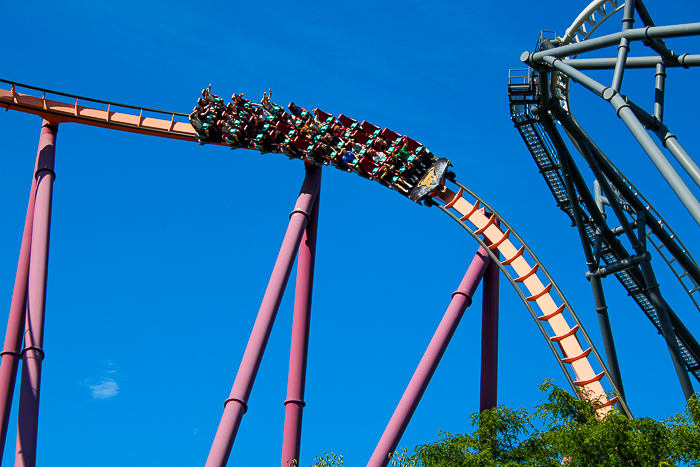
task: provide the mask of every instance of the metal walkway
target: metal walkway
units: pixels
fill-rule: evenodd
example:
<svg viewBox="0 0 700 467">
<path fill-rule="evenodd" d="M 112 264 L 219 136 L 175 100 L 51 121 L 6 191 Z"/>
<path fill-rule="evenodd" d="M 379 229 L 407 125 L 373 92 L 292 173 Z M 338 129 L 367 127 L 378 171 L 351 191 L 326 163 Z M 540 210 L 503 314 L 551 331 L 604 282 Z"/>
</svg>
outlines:
<svg viewBox="0 0 700 467">
<path fill-rule="evenodd" d="M 510 70 L 508 88 L 511 119 L 527 146 L 538 168 L 554 197 L 558 207 L 564 211 L 575 225 L 571 202 L 565 188 L 558 156 L 551 139 L 537 115 L 541 103 L 536 77 L 530 69 Z M 619 175 L 635 195 L 635 200 L 627 200 L 620 194 L 620 199 L 627 204 L 643 204 L 645 209 L 659 220 L 658 224 L 649 223 L 646 229 L 646 236 L 664 259 L 681 283 L 695 305 L 699 310 L 698 301 L 700 272 L 695 261 L 689 254 L 679 239 L 649 203 L 618 169 Z M 625 289 L 661 334 L 661 328 L 658 317 L 638 268 L 633 268 L 614 274 Z M 669 307 L 669 313 L 675 329 L 676 337 L 687 369 L 700 382 L 700 347 L 697 342 Z M 621 261 L 621 256 L 602 240 L 601 249 L 601 258 L 607 265 Z M 579 203 L 585 218 L 585 229 L 592 246 L 596 244 L 596 227 L 589 216 L 583 203 Z M 675 254 L 668 248 L 671 244 Z"/>
</svg>

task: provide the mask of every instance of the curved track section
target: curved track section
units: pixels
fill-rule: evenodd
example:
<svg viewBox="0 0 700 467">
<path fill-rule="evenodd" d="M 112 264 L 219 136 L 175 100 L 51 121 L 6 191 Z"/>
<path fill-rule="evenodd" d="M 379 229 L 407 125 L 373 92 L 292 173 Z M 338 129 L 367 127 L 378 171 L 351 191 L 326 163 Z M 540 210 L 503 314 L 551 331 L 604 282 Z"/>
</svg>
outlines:
<svg viewBox="0 0 700 467">
<path fill-rule="evenodd" d="M 430 195 L 436 202 L 426 202 L 436 205 L 454 219 L 488 250 L 528 308 L 569 382 L 579 397 L 596 401 L 601 415 L 612 409 L 618 398 L 608 399 L 608 393 L 617 392 L 603 362 L 573 310 L 542 264 L 522 239 L 491 207 L 458 182 L 454 181 L 460 190 L 456 193 L 442 185 Z M 72 122 L 136 133 L 182 140 L 197 141 L 198 134 L 186 119 L 188 114 L 149 109 L 93 99 L 57 92 L 0 79 L 11 89 L 0 89 L 0 105 L 5 108 L 38 115 L 54 123 Z M 624 412 L 630 413 L 623 401 L 619 401 Z M 39 96 L 18 92 L 25 89 Z M 544 328 L 546 323 L 554 335 Z M 310 157 L 305 163 L 314 163 Z M 470 203 L 465 196 L 475 200 Z"/>
<path fill-rule="evenodd" d="M 591 248 L 598 248 L 600 259 L 607 265 L 617 264 L 631 256 L 616 238 L 622 233 L 622 226 L 611 230 L 593 220 L 591 209 L 582 199 L 580 191 L 576 191 L 576 207 L 574 207 L 565 187 L 561 162 L 562 140 L 548 113 L 542 111 L 555 103 L 569 118 L 571 123 L 566 132 L 579 151 L 582 137 L 588 137 L 574 117 L 569 100 L 569 77 L 549 67 L 546 71 L 529 69 L 511 70 L 509 78 L 509 91 L 511 118 L 532 155 L 559 207 L 567 214 L 575 226 L 574 209 L 581 211 L 586 236 Z M 646 212 L 646 237 L 678 279 L 696 308 L 700 310 L 700 268 L 680 239 L 649 202 L 605 155 L 595 146 L 610 170 L 605 176 L 617 186 L 616 201 L 625 208 L 625 221 L 633 226 L 635 221 L 634 212 Z M 568 44 L 585 42 L 605 21 L 624 8 L 624 3 L 613 0 L 597 0 L 590 3 L 567 30 L 563 37 L 546 39 L 541 34 L 535 49 L 539 52 Z M 635 267 L 614 274 L 659 332 L 662 331 L 657 310 L 652 301 L 639 268 Z M 700 382 L 700 346 L 673 311 L 667 306 L 686 369 Z M 607 240 L 601 238 L 601 230 L 606 230 Z M 571 133 L 579 132 L 579 140 Z"/>
<path fill-rule="evenodd" d="M 564 44 L 575 42 L 580 42 L 589 38 L 597 28 L 609 18 L 624 7 L 624 2 L 620 2 L 616 0 L 594 0 L 579 14 L 572 24 L 566 31 L 562 39 Z"/>
<path fill-rule="evenodd" d="M 617 393 L 604 363 L 571 306 L 537 257 L 507 222 L 479 197 L 459 183 L 455 182 L 459 189 L 457 194 L 444 186 L 432 196 L 441 203 L 437 205 L 473 236 L 492 256 L 526 305 L 570 383 L 582 397 L 600 402 L 599 413 L 604 414 L 618 401 L 617 396 L 609 400 L 603 385 L 605 383 Z M 620 401 L 624 412 L 632 416 L 624 402 Z M 543 323 L 548 324 L 553 336 L 545 329 Z M 539 314 L 534 310 L 533 303 L 540 310 Z M 600 369 L 595 371 L 593 365 Z"/>
</svg>

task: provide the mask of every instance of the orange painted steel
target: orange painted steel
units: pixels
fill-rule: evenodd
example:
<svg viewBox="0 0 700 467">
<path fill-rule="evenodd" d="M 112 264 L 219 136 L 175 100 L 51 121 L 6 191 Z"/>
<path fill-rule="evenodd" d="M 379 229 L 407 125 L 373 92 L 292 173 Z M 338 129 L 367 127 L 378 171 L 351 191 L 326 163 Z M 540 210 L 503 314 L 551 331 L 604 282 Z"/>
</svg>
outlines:
<svg viewBox="0 0 700 467">
<path fill-rule="evenodd" d="M 456 204 L 457 200 L 461 198 L 463 194 L 463 190 L 461 187 L 458 192 L 455 196 L 451 202 L 446 204 L 445 207 L 448 209 L 452 208 L 454 204 L 455 202 Z"/>
<path fill-rule="evenodd" d="M 466 214 L 459 219 L 461 221 L 468 220 L 471 215 L 479 209 L 479 201 L 476 201 L 471 211 Z M 447 206 L 448 205 L 444 206 L 448 209 Z"/>
<path fill-rule="evenodd" d="M 484 233 L 488 227 L 492 225 L 496 220 L 496 216 L 492 215 L 486 224 L 475 232 L 478 236 Z"/>
<path fill-rule="evenodd" d="M 578 324 L 573 327 L 566 333 L 565 334 L 552 337 L 550 339 L 555 342 L 559 342 L 566 338 L 567 338 L 575 334 L 579 329 L 579 325 Z"/>
<path fill-rule="evenodd" d="M 527 278 L 536 273 L 540 265 L 536 264 L 535 265 L 530 272 L 529 272 L 525 275 L 515 279 L 513 280 L 518 283 L 524 282 Z"/>
<path fill-rule="evenodd" d="M 561 360 L 565 363 L 571 363 L 582 358 L 585 358 L 589 356 L 592 351 L 592 348 L 589 348 L 580 355 L 573 357 L 565 358 Z"/>
<path fill-rule="evenodd" d="M 456 194 L 444 186 L 431 195 L 443 202 L 446 209 L 453 209 L 460 214 L 459 221 L 468 221 L 492 244 L 488 247 L 509 259 L 500 262 L 502 266 L 510 265 L 518 275 L 518 280 L 533 294 L 531 298 L 545 314 L 536 317 L 549 323 L 556 335 L 562 336 L 558 344 L 565 357 L 561 361 L 571 365 L 578 379 L 573 383 L 582 388 L 585 395 L 600 402 L 599 412 L 607 412 L 615 399 L 609 401 L 600 382 L 606 371 L 596 374 L 587 358 L 592 349 L 583 350 L 575 333 L 579 326 L 570 327 L 562 314 L 565 304 L 558 308 L 550 294 L 552 283 L 545 287 L 536 273 L 538 265 L 530 266 L 524 257 L 525 245 L 518 250 L 509 239 L 510 228 L 504 233 L 495 222 L 497 217 L 494 212 L 489 218 L 483 209 L 479 209 L 479 199 L 473 205 L 463 197 L 463 188 Z M 116 130 L 180 140 L 197 141 L 196 133 L 189 122 L 175 121 L 176 116 L 186 118 L 186 114 L 149 109 L 80 97 L 0 80 L 12 86 L 10 90 L 0 89 L 0 107 L 37 115 L 53 123 L 72 122 Z M 74 99 L 73 104 L 45 98 L 47 93 Z M 41 97 L 16 92 L 16 86 L 42 92 Z M 79 105 L 79 100 L 107 106 L 106 110 Z M 112 111 L 112 107 L 138 110 L 138 115 Z M 167 119 L 144 117 L 144 112 L 168 115 Z"/>
<path fill-rule="evenodd" d="M 40 97 L 17 93 L 14 84 L 10 90 L 0 89 L 0 107 L 36 115 L 55 124 L 71 122 L 135 133 L 189 141 L 197 141 L 196 133 L 189 122 L 175 122 L 175 116 L 183 114 L 139 108 L 139 115 L 111 111 L 111 107 L 126 107 L 118 104 L 75 97 L 74 104 L 47 99 L 45 89 Z M 107 104 L 107 110 L 78 105 L 79 100 Z M 143 116 L 144 111 L 148 113 L 157 112 L 166 115 L 171 115 L 170 119 L 165 119 Z"/>
<path fill-rule="evenodd" d="M 506 239 L 499 244 L 497 249 L 501 256 L 509 259 L 501 262 L 502 265 L 510 265 L 518 278 L 522 278 L 522 283 L 532 296 L 524 299 L 534 301 L 542 312 L 542 316 L 551 327 L 556 337 L 551 339 L 556 341 L 564 357 L 576 375 L 575 386 L 582 388 L 583 396 L 604 405 L 598 412 L 606 412 L 611 409 L 606 405 L 608 398 L 600 381 L 606 373 L 596 374 L 576 334 L 580 325 L 570 326 L 562 313 L 564 306 L 557 306 L 551 294 L 552 282 L 545 286 L 538 275 L 532 272 L 536 266 L 530 265 L 524 256 L 525 246 L 517 249 L 510 239 Z M 496 242 L 503 239 L 504 233 L 494 221 L 496 217 L 495 212 L 488 218 L 483 210 L 476 210 L 474 205 L 464 198 L 462 188 L 457 194 L 444 186 L 434 197 L 461 215 L 460 219 L 467 220 L 476 228 L 476 232 L 483 234 L 486 241 Z"/>
<path fill-rule="evenodd" d="M 523 245 L 512 257 L 507 260 L 503 261 L 502 264 L 507 265 L 509 265 L 514 261 L 523 255 L 525 249 Z"/>
<path fill-rule="evenodd" d="M 510 229 L 507 229 L 502 238 L 497 242 L 488 246 L 488 248 L 492 250 L 496 250 L 501 243 L 509 238 L 510 234 Z"/>
<path fill-rule="evenodd" d="M 526 299 L 528 301 L 536 301 L 541 297 L 546 294 L 548 294 L 551 290 L 552 286 L 551 282 L 550 284 L 543 289 L 543 290 L 536 294 L 531 296 Z M 524 278 L 523 282 L 526 280 Z"/>
<path fill-rule="evenodd" d="M 619 398 L 620 397 L 616 396 L 612 398 L 609 401 L 602 405 L 598 406 L 596 406 L 596 409 L 601 410 L 599 409 L 604 408 L 612 405 L 618 402 Z"/>
<path fill-rule="evenodd" d="M 601 372 L 594 377 L 588 380 L 582 381 L 575 381 L 575 384 L 580 387 L 584 387 L 591 384 L 595 382 L 599 382 L 605 375 L 605 372 Z"/>
<path fill-rule="evenodd" d="M 555 316 L 562 313 L 566 307 L 566 305 L 562 304 L 557 310 L 552 313 L 551 314 L 538 317 L 538 320 L 543 321 L 547 321 L 554 316 Z"/>
</svg>

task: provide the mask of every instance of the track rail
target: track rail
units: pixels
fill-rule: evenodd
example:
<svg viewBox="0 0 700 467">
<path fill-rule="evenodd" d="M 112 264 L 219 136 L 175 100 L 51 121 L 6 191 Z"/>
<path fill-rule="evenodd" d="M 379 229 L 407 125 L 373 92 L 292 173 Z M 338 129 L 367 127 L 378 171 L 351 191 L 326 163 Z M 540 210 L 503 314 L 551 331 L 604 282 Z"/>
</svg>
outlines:
<svg viewBox="0 0 700 467">
<path fill-rule="evenodd" d="M 496 250 L 505 258 L 497 263 L 519 295 L 533 317 L 569 382 L 579 397 L 599 402 L 600 414 L 607 413 L 617 401 L 617 397 L 609 400 L 602 383 L 606 382 L 616 393 L 603 362 L 573 310 L 542 264 L 512 228 L 482 200 L 456 181 L 459 188 L 458 194 L 443 188 L 434 198 L 443 202 L 437 205 L 471 234 L 493 257 Z M 8 89 L 0 88 L 0 106 L 8 110 L 14 110 L 37 115 L 53 123 L 71 122 L 128 132 L 181 140 L 197 141 L 197 135 L 188 120 L 188 114 L 158 110 L 83 97 L 0 79 Z M 464 198 L 465 192 L 477 200 L 473 205 Z M 542 323 L 548 323 L 555 335 L 551 337 Z M 538 315 L 533 307 L 533 302 L 543 314 Z M 600 371 L 596 372 L 590 362 L 595 362 Z M 469 228 L 465 220 L 475 226 L 476 230 Z M 627 407 L 620 401 L 625 412 L 629 414 Z M 487 213 L 478 206 L 483 206 L 491 212 Z M 498 225 L 507 227 L 504 233 Z M 491 242 L 491 246 L 486 245 L 485 240 Z M 452 211 L 459 213 L 461 217 L 456 216 Z M 570 319 L 576 324 L 570 326 Z M 514 241 L 521 246 L 516 248 Z"/>
<path fill-rule="evenodd" d="M 604 381 L 617 395 L 617 391 L 603 361 L 570 304 L 543 265 L 521 238 L 505 220 L 480 198 L 460 183 L 455 182 L 459 189 L 457 193 L 445 187 L 435 193 L 433 198 L 439 201 L 438 207 L 450 216 L 486 249 L 524 302 L 531 314 L 572 387 L 581 398 L 597 401 L 599 414 L 604 415 L 619 401 L 624 412 L 631 416 L 628 407 L 616 396 L 610 400 L 603 386 Z M 542 323 L 547 323 L 554 335 L 550 335 Z M 534 310 L 533 303 L 540 309 L 540 315 Z M 594 370 L 593 363 L 598 367 L 599 371 Z M 470 202 L 465 194 L 475 201 Z M 501 256 L 494 255 L 496 250 Z"/>
<path fill-rule="evenodd" d="M 0 79 L 3 86 L 0 90 L 0 107 L 37 115 L 53 123 L 73 122 L 134 133 L 191 141 L 197 141 L 196 134 L 188 120 L 188 114 L 164 111 L 100 100 L 59 92 L 6 80 Z"/>
</svg>

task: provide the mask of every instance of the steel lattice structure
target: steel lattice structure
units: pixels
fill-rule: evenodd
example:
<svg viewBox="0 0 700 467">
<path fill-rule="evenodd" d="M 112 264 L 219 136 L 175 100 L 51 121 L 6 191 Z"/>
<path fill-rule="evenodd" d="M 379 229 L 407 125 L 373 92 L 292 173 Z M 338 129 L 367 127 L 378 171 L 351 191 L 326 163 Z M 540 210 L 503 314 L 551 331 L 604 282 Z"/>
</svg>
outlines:
<svg viewBox="0 0 700 467">
<path fill-rule="evenodd" d="M 541 32 L 535 52 L 524 52 L 520 59 L 532 68 L 511 71 L 509 86 L 511 117 L 532 155 L 558 205 L 578 229 L 589 271 L 586 275 L 591 283 L 609 367 L 618 388 L 623 389 L 602 283 L 603 278 L 614 275 L 653 324 L 665 338 L 685 396 L 690 397 L 693 391 L 688 372 L 700 381 L 700 347 L 695 339 L 661 295 L 647 246 L 649 242 L 680 281 L 696 308 L 700 281 L 698 265 L 681 241 L 657 211 L 601 150 L 574 116 L 569 97 L 570 87 L 577 83 L 597 97 L 607 101 L 672 188 L 696 222 L 700 223 L 700 204 L 670 163 L 660 146 L 665 147 L 679 162 L 696 184 L 700 182 L 700 170 L 663 122 L 666 69 L 672 67 L 690 68 L 700 63 L 700 56 L 686 54 L 678 55 L 667 48 L 664 39 L 700 35 L 700 23 L 657 27 L 642 0 L 622 2 L 598 0 L 590 3 L 560 38 L 550 31 Z M 622 94 L 625 69 L 647 68 L 655 71 L 653 108 L 648 112 Z M 592 187 L 588 185 L 560 133 L 557 121 L 591 170 L 595 179 Z M 623 17 L 621 31 L 605 35 L 596 35 L 601 25 L 616 14 Z M 589 70 L 611 70 L 610 85 L 598 82 L 585 73 Z M 633 47 L 653 54 L 648 56 L 631 56 L 630 51 Z M 607 51 L 608 56 L 601 58 L 580 58 L 584 54 L 593 54 Z M 614 212 L 616 225 L 606 216 L 606 205 Z M 648 132 L 656 134 L 660 144 L 654 142 Z M 637 17 L 644 27 L 633 27 Z"/>
</svg>

